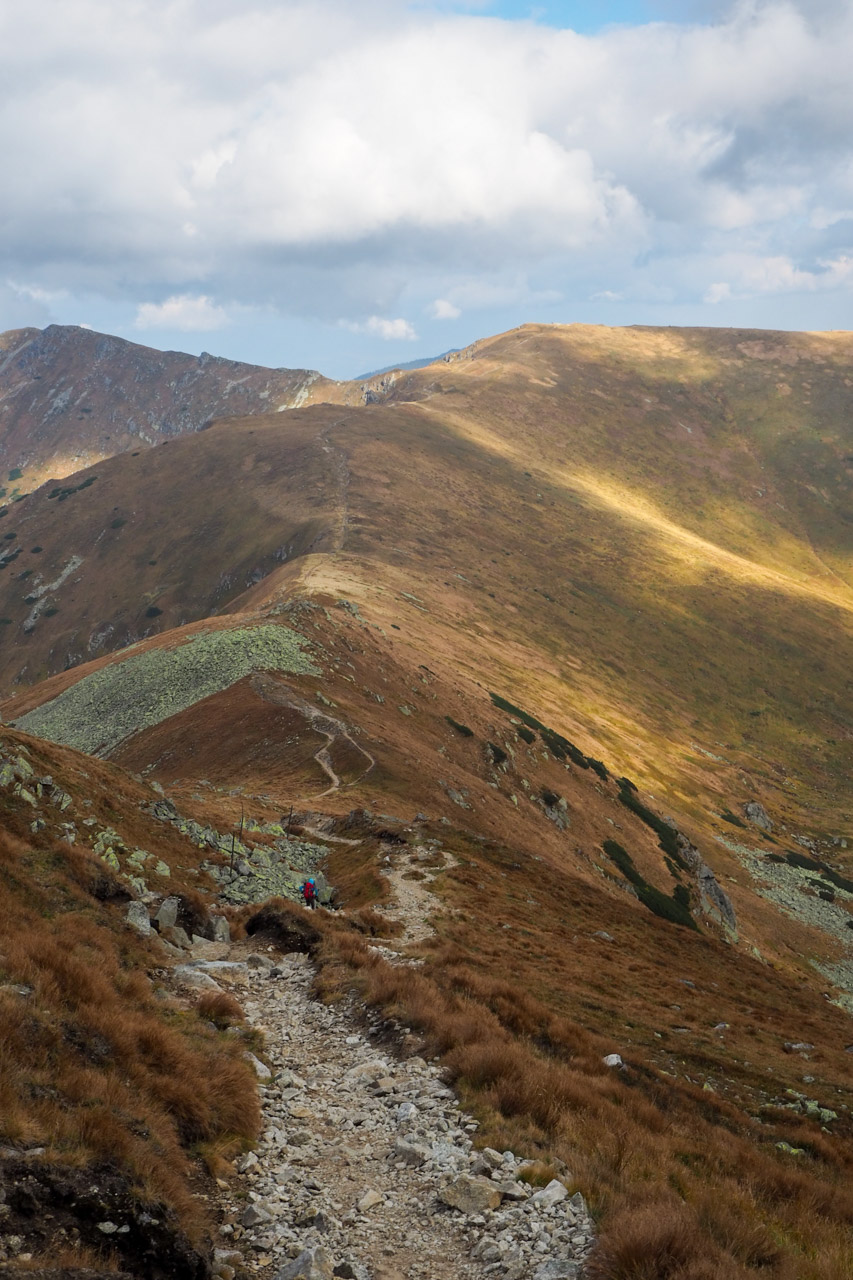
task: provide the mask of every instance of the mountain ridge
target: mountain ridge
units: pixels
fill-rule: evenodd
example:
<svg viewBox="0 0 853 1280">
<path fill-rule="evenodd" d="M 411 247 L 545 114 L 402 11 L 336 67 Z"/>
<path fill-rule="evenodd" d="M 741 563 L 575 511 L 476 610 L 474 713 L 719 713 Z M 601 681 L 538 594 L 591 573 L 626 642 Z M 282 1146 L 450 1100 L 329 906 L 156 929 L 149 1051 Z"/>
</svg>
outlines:
<svg viewBox="0 0 853 1280">
<path fill-rule="evenodd" d="M 93 749 L 91 771 L 138 801 L 143 778 L 160 819 L 207 850 L 203 864 L 177 855 L 179 869 L 240 928 L 256 920 L 257 894 L 294 897 L 289 825 L 329 836 L 324 867 L 344 906 L 311 945 L 322 989 L 383 1011 L 423 1053 L 439 1055 L 489 1144 L 540 1159 L 589 1200 L 601 1237 L 590 1275 L 625 1280 L 612 1253 L 634 1230 L 641 1259 L 653 1257 L 660 1222 L 679 1223 L 674 1255 L 686 1280 L 746 1280 L 755 1274 L 840 1279 L 849 1259 L 853 1033 L 853 875 L 849 773 L 853 757 L 848 649 L 853 629 L 853 336 L 531 325 L 476 343 L 448 360 L 284 412 L 231 417 L 140 451 L 125 451 L 3 507 L 0 526 L 0 707 L 11 742 L 85 774 L 87 757 L 26 733 Z M 416 862 L 443 850 L 433 934 L 413 946 L 394 943 L 388 848 Z M 61 839 L 47 797 L 22 798 L 11 775 L 6 800 L 24 840 Z M 154 907 L 164 895 L 163 876 L 122 837 L 112 871 Z M 301 929 L 299 907 L 264 907 L 271 945 Z M 626 1063 L 624 1072 L 602 1064 L 602 1043 Z"/>
</svg>

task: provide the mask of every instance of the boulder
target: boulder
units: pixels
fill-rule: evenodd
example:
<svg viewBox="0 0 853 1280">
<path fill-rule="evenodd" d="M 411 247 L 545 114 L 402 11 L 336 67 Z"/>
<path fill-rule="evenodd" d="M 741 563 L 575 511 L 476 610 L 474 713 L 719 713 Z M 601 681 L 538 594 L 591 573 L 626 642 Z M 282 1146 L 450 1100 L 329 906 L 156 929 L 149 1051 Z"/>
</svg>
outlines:
<svg viewBox="0 0 853 1280">
<path fill-rule="evenodd" d="M 188 951 L 191 947 L 191 941 L 185 930 L 178 926 L 165 927 L 161 926 L 160 931 L 160 936 L 175 946 Z"/>
<path fill-rule="evenodd" d="M 614 1068 L 622 1068 L 624 1065 L 622 1058 L 619 1054 L 614 1053 L 605 1056 L 602 1060 L 607 1067 Z"/>
<path fill-rule="evenodd" d="M 166 929 L 173 928 L 177 925 L 178 917 L 180 910 L 180 900 L 176 897 L 167 897 L 161 904 L 155 916 L 155 918 L 162 934 Z"/>
<path fill-rule="evenodd" d="M 242 1225 L 246 1227 L 251 1227 L 266 1224 L 272 1221 L 272 1214 L 262 1204 L 256 1203 L 248 1206 L 243 1213 L 241 1219 Z"/>
<path fill-rule="evenodd" d="M 287 1265 L 275 1275 L 275 1280 L 333 1280 L 334 1275 L 332 1259 L 326 1248 L 319 1247 L 314 1249 L 306 1249 L 292 1262 Z"/>
<path fill-rule="evenodd" d="M 145 938 L 149 937 L 152 931 L 147 909 L 141 902 L 134 901 L 130 903 L 127 909 L 126 918 L 127 923 L 140 937 Z"/>
<path fill-rule="evenodd" d="M 762 805 L 756 801 L 750 801 L 745 804 L 743 810 L 746 817 L 750 822 L 762 829 L 769 832 L 773 829 L 773 824 L 766 811 Z"/>
<path fill-rule="evenodd" d="M 413 1167 L 418 1167 L 426 1163 L 430 1156 L 429 1148 L 421 1144 L 409 1142 L 399 1137 L 394 1144 L 393 1155 L 395 1159 L 400 1160 Z"/>
<path fill-rule="evenodd" d="M 365 1212 L 373 1208 L 382 1203 L 383 1198 L 381 1194 L 372 1189 L 368 1189 L 361 1197 L 358 1202 L 357 1206 L 360 1212 Z"/>
<path fill-rule="evenodd" d="M 250 1063 L 254 1069 L 258 1079 L 265 1082 L 272 1078 L 272 1071 L 252 1053 L 247 1051 L 244 1056 Z"/>
<path fill-rule="evenodd" d="M 532 1203 L 541 1209 L 549 1209 L 568 1198 L 568 1191 L 564 1184 L 557 1179 L 553 1179 L 546 1187 L 538 1191 L 531 1197 Z"/>
<path fill-rule="evenodd" d="M 221 991 L 222 989 L 214 979 L 197 967 L 187 964 L 177 966 L 173 972 L 176 980 L 188 986 L 198 990 L 206 990 Z"/>
<path fill-rule="evenodd" d="M 230 926 L 228 920 L 223 916 L 213 917 L 212 923 L 213 937 L 213 942 L 226 943 L 230 942 Z"/>
<path fill-rule="evenodd" d="M 494 1182 L 482 1177 L 463 1174 L 441 1188 L 438 1193 L 439 1199 L 444 1203 L 469 1216 L 482 1214 L 498 1208 L 502 1198 L 500 1189 Z"/>
</svg>

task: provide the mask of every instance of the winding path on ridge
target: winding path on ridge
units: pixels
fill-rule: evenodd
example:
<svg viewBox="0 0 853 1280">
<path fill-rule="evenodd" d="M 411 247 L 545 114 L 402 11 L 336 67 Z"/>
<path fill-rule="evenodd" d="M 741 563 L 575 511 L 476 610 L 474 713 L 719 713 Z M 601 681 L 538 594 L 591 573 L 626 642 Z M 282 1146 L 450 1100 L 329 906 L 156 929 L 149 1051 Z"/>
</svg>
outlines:
<svg viewBox="0 0 853 1280">
<path fill-rule="evenodd" d="M 314 759 L 330 781 L 330 787 L 310 798 L 319 800 L 339 790 L 346 785 L 351 785 L 367 776 L 376 765 L 376 761 L 372 754 L 355 741 L 347 727 L 344 723 L 301 698 L 289 688 L 267 674 L 257 674 L 252 681 L 252 688 L 267 701 L 298 711 L 308 722 L 312 730 L 325 736 L 326 742 L 314 755 Z M 368 762 L 363 772 L 349 783 L 344 784 L 333 768 L 330 749 L 338 738 L 345 741 Z"/>
</svg>

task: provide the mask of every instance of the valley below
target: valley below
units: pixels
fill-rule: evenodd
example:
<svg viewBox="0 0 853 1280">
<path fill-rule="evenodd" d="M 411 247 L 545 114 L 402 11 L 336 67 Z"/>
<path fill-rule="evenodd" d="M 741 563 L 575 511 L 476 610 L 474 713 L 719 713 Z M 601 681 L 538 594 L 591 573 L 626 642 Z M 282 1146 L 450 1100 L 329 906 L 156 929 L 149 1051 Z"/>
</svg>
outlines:
<svg viewBox="0 0 853 1280">
<path fill-rule="evenodd" d="M 843 1280 L 853 1267 L 853 676 L 853 334 L 526 325 L 420 367 L 356 383 L 163 353 L 60 326 L 0 336 L 0 437 L 7 487 L 0 510 L 0 1128 L 0 1274 L 303 1280 L 494 1276 L 499 1280 Z M 301 904 L 306 876 L 320 885 L 318 910 Z"/>
</svg>

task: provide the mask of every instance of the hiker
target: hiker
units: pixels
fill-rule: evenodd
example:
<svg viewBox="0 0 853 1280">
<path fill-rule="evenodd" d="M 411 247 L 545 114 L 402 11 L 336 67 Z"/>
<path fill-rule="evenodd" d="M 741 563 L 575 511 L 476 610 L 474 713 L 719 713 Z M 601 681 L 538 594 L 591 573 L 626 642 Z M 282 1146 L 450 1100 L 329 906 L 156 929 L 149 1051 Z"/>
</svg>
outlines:
<svg viewBox="0 0 853 1280">
<path fill-rule="evenodd" d="M 308 878 L 302 885 L 301 890 L 305 903 L 306 907 L 310 909 L 315 909 L 317 904 L 317 898 L 316 883 L 314 878 Z"/>
</svg>

